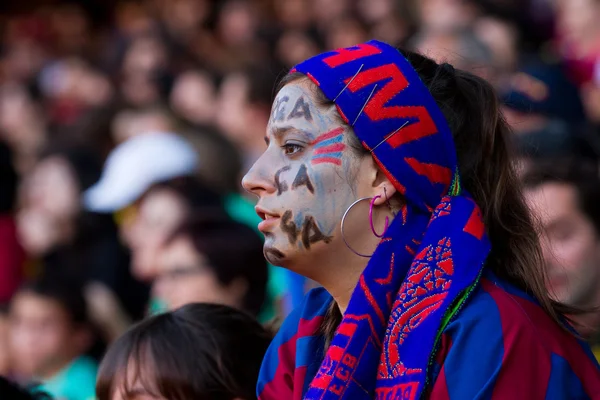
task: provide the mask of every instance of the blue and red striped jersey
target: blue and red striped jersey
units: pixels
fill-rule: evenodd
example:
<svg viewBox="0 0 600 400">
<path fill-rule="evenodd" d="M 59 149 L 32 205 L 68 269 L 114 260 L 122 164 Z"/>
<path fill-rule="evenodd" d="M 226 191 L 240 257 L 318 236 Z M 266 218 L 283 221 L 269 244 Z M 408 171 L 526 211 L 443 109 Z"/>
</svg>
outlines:
<svg viewBox="0 0 600 400">
<path fill-rule="evenodd" d="M 429 370 L 428 398 L 441 400 L 490 399 L 543 399 L 548 400 L 571 399 L 600 399 L 600 368 L 587 345 L 553 321 L 534 300 L 523 292 L 486 271 L 478 287 L 461 311 L 445 327 L 435 359 Z M 332 298 L 323 288 L 317 288 L 308 293 L 301 306 L 287 318 L 266 354 L 259 377 L 257 393 L 260 400 L 288 399 L 301 400 L 324 359 L 324 337 L 318 332 Z"/>
</svg>

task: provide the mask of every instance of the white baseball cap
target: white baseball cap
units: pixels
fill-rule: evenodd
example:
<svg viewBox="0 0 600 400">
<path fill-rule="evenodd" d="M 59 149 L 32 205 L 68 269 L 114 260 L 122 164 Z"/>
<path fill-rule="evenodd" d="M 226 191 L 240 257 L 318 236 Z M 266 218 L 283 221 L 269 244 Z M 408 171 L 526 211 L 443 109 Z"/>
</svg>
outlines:
<svg viewBox="0 0 600 400">
<path fill-rule="evenodd" d="M 163 132 L 154 132 L 140 135 L 129 139 L 116 147 L 107 158 L 100 180 L 83 194 L 83 204 L 87 210 L 97 212 L 113 212 L 128 206 L 136 200 L 153 184 L 176 177 L 191 175 L 197 170 L 199 161 L 197 154 L 191 145 L 184 139 L 176 134 Z"/>
</svg>

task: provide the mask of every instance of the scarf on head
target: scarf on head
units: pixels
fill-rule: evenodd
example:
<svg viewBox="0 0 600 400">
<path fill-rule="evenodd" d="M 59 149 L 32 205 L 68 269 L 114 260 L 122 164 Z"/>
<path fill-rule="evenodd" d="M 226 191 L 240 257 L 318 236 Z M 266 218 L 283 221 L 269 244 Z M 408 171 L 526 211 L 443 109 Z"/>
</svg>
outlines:
<svg viewBox="0 0 600 400">
<path fill-rule="evenodd" d="M 461 189 L 453 138 L 447 122 L 432 96 L 411 65 L 398 50 L 382 42 L 371 41 L 360 45 L 322 54 L 302 62 L 293 69 L 309 77 L 336 106 L 340 115 L 353 129 L 359 139 L 397 190 L 405 197 L 406 204 L 390 226 L 362 274 L 349 302 L 346 312 L 321 365 L 306 394 L 305 399 L 355 399 L 367 397 L 381 399 L 419 399 L 427 386 L 428 368 L 433 357 L 443 328 L 461 307 L 477 283 L 490 248 L 479 208 L 466 191 Z"/>
</svg>

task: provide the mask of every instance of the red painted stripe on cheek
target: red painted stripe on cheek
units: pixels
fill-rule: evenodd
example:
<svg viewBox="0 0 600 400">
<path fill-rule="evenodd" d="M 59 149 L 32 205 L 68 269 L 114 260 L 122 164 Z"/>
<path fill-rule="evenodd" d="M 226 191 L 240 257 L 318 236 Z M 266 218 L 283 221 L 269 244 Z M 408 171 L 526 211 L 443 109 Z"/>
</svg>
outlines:
<svg viewBox="0 0 600 400">
<path fill-rule="evenodd" d="M 316 165 L 326 163 L 331 163 L 336 165 L 341 166 L 341 160 L 336 158 L 324 157 L 320 158 L 314 159 L 311 161 L 311 164 Z"/>
<path fill-rule="evenodd" d="M 311 143 L 312 144 L 314 145 L 337 136 L 342 133 L 343 133 L 344 129 L 343 127 L 339 127 L 326 132 L 320 136 Z"/>
<path fill-rule="evenodd" d="M 329 153 L 340 152 L 344 150 L 346 146 L 342 143 L 338 143 L 340 144 L 335 144 L 316 149 L 314 153 L 315 154 L 325 154 Z"/>
</svg>

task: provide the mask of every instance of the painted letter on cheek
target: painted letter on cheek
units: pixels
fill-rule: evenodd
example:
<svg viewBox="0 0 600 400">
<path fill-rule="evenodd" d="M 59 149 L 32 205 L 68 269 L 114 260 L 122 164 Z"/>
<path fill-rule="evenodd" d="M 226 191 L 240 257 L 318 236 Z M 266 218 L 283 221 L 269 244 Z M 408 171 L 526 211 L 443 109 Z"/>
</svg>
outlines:
<svg viewBox="0 0 600 400">
<path fill-rule="evenodd" d="M 288 190 L 288 186 L 286 182 L 284 181 L 280 181 L 280 174 L 289 170 L 290 170 L 290 166 L 285 166 L 277 171 L 274 178 L 275 186 L 277 190 L 277 194 L 278 196 L 282 194 L 284 192 Z"/>
<path fill-rule="evenodd" d="M 314 194 L 314 188 L 307 173 L 307 169 L 305 164 L 302 164 L 292 184 L 292 189 L 295 189 L 301 186 L 306 186 L 309 191 L 313 194 Z"/>
<path fill-rule="evenodd" d="M 279 264 L 285 257 L 285 255 L 280 251 L 276 249 L 272 248 L 265 250 L 265 256 L 268 262 L 269 262 L 274 265 L 279 265 Z"/>
<path fill-rule="evenodd" d="M 285 96 L 278 99 L 277 100 L 273 108 L 272 114 L 271 115 L 274 121 L 283 121 L 285 117 L 284 114 L 284 104 L 288 102 L 289 98 L 288 96 Z"/>
<path fill-rule="evenodd" d="M 325 235 L 321 232 L 312 216 L 307 216 L 304 221 L 302 228 L 302 241 L 305 248 L 308 249 L 310 248 L 311 244 L 321 241 L 328 243 L 331 241 L 331 237 Z"/>
<path fill-rule="evenodd" d="M 293 118 L 304 117 L 308 121 L 312 121 L 312 117 L 309 106 L 305 101 L 303 96 L 299 97 L 290 113 L 287 118 L 288 121 Z"/>
<path fill-rule="evenodd" d="M 296 242 L 299 232 L 297 227 L 295 223 L 292 219 L 292 210 L 286 210 L 281 218 L 281 228 L 288 236 L 289 241 L 292 245 Z"/>
</svg>

